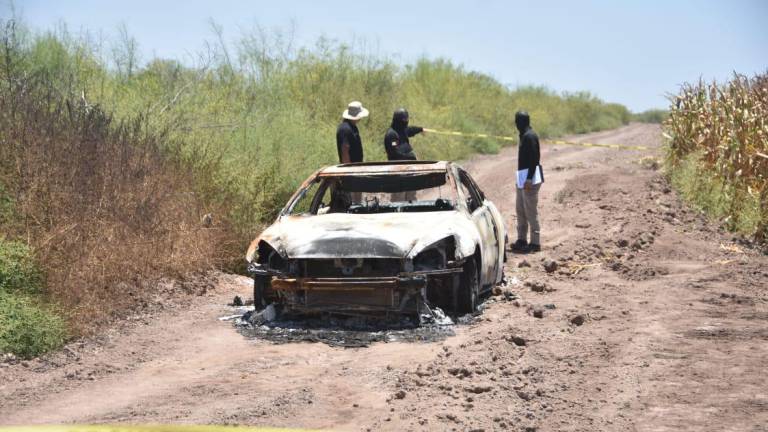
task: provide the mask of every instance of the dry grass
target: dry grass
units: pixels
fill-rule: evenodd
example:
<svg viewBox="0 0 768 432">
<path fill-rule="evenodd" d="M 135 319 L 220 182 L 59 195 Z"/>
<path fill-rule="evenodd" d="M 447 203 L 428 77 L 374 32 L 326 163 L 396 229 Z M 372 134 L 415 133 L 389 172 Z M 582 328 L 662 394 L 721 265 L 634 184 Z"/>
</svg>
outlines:
<svg viewBox="0 0 768 432">
<path fill-rule="evenodd" d="M 74 334 L 87 332 L 105 320 L 132 308 L 146 299 L 152 289 L 148 281 L 215 268 L 225 256 L 226 235 L 220 223 L 202 227 L 201 220 L 206 213 L 222 214 L 226 212 L 206 205 L 195 193 L 193 177 L 181 163 L 168 159 L 159 147 L 164 136 L 149 133 L 142 118 L 116 122 L 98 107 L 61 97 L 43 77 L 22 80 L 8 79 L 0 103 L 0 161 L 0 180 L 12 193 L 17 220 L 12 235 L 25 240 L 31 245 L 47 279 L 46 295 L 67 313 Z M 170 143 L 162 141 L 165 149 Z"/>
</svg>

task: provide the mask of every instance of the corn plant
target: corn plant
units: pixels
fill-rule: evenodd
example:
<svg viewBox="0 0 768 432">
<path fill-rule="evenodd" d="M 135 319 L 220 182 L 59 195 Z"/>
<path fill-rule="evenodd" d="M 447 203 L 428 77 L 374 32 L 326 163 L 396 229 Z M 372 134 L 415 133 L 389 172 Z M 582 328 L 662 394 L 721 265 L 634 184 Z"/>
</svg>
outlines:
<svg viewBox="0 0 768 432">
<path fill-rule="evenodd" d="M 702 175 L 721 184 L 722 200 L 726 201 L 727 216 L 735 227 L 746 215 L 748 203 L 756 203 L 757 215 L 752 224 L 755 237 L 762 242 L 768 239 L 768 74 L 761 74 L 751 78 L 735 73 L 733 78 L 725 84 L 699 82 L 695 84 L 683 84 L 680 94 L 670 97 L 671 105 L 668 119 L 664 122 L 665 134 L 669 141 L 668 163 L 672 170 L 678 169 L 687 158 L 698 157 Z"/>
</svg>

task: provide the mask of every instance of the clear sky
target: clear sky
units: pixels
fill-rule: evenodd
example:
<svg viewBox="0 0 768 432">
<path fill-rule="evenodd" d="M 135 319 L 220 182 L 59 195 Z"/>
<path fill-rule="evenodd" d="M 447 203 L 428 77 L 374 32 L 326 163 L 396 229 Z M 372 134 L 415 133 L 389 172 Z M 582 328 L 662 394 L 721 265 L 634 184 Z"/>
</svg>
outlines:
<svg viewBox="0 0 768 432">
<path fill-rule="evenodd" d="M 212 19 L 224 27 L 224 37 L 233 40 L 256 24 L 266 28 L 289 28 L 293 22 L 297 45 L 312 45 L 320 35 L 344 42 L 360 41 L 401 62 L 409 62 L 421 56 L 447 58 L 470 69 L 486 73 L 511 86 L 526 84 L 546 85 L 558 91 L 588 90 L 607 101 L 623 103 L 634 111 L 667 106 L 664 94 L 676 91 L 681 83 L 702 78 L 724 80 L 734 71 L 750 75 L 768 70 L 768 0 L 711 1 L 707 0 L 567 1 L 399 1 L 349 1 L 141 0 L 109 1 L 101 0 L 16 0 L 13 4 L 30 26 L 43 31 L 63 21 L 73 33 L 86 29 L 112 36 L 122 23 L 138 41 L 144 60 L 157 56 L 183 60 L 202 48 L 205 40 L 213 40 L 208 20 Z M 9 0 L 0 0 L 3 15 L 8 13 Z"/>
</svg>

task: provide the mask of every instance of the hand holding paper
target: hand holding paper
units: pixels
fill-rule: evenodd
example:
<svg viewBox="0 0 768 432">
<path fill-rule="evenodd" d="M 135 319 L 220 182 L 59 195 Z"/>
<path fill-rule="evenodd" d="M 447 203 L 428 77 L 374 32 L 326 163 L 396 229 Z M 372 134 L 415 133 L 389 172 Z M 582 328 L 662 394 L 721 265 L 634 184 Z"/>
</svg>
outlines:
<svg viewBox="0 0 768 432">
<path fill-rule="evenodd" d="M 517 171 L 517 188 L 521 189 L 525 188 L 525 184 L 528 176 L 528 169 L 525 169 Z M 534 174 L 531 180 L 531 184 L 534 185 L 542 183 L 541 171 L 539 166 L 536 166 Z"/>
</svg>

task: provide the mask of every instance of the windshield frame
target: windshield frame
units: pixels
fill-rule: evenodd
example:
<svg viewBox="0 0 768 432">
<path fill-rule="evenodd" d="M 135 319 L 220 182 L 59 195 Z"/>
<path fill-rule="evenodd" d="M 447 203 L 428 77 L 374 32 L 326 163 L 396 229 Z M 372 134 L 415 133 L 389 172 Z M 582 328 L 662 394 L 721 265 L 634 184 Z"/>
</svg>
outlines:
<svg viewBox="0 0 768 432">
<path fill-rule="evenodd" d="M 394 172 L 383 174 L 382 172 L 362 173 L 322 173 L 322 169 L 310 176 L 294 194 L 280 213 L 280 216 L 319 216 L 316 211 L 313 213 L 292 214 L 293 208 L 303 199 L 311 199 L 310 208 L 315 208 L 319 205 L 318 201 L 322 198 L 323 194 L 334 178 L 376 176 L 406 177 L 416 173 L 410 172 Z M 447 194 L 453 202 L 453 210 L 458 210 L 463 207 L 462 196 L 456 184 L 455 174 L 452 169 L 439 169 L 430 172 L 444 174 L 446 178 L 444 186 L 448 188 Z M 315 190 L 315 195 L 311 197 L 304 196 L 311 191 L 316 183 L 320 183 Z"/>
</svg>

